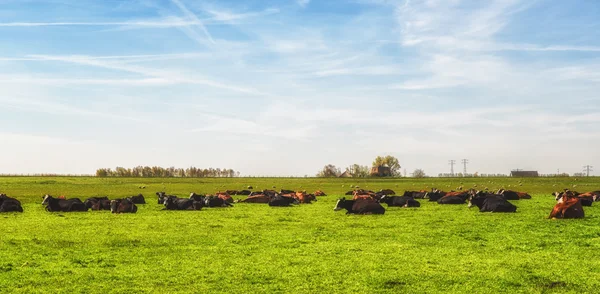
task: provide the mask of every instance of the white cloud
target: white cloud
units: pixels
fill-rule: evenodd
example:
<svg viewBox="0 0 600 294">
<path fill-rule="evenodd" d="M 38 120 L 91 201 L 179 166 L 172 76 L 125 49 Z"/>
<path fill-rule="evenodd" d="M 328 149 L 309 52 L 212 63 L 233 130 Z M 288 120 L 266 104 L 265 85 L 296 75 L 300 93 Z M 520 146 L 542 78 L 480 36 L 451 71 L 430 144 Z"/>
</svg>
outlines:
<svg viewBox="0 0 600 294">
<path fill-rule="evenodd" d="M 304 8 L 305 7 L 312 1 L 310 0 L 296 0 L 298 5 Z"/>
</svg>

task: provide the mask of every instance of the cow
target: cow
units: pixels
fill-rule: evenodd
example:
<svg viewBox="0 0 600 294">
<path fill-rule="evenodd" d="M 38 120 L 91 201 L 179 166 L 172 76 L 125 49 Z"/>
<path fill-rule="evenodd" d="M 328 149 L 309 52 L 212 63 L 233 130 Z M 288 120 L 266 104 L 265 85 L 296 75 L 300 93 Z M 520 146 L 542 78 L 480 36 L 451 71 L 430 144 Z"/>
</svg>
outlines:
<svg viewBox="0 0 600 294">
<path fill-rule="evenodd" d="M 314 195 L 317 196 L 327 196 L 322 190 L 318 190 L 314 192 Z"/>
<path fill-rule="evenodd" d="M 450 192 L 448 193 L 444 196 L 438 199 L 437 202 L 439 204 L 464 204 L 467 200 L 470 197 L 469 192 L 465 191 L 462 191 L 458 192 Z"/>
<path fill-rule="evenodd" d="M 408 196 L 389 196 L 385 195 L 378 201 L 381 203 L 385 203 L 389 206 L 411 207 L 420 207 L 420 203 L 413 198 Z"/>
<path fill-rule="evenodd" d="M 133 203 L 138 204 L 146 204 L 144 196 L 141 194 L 137 194 L 139 195 L 128 197 L 126 198 L 130 199 Z"/>
<path fill-rule="evenodd" d="M 204 205 L 204 203 L 200 201 L 195 201 L 191 199 L 181 198 L 179 198 L 174 196 L 170 196 L 165 199 L 163 205 L 166 207 L 162 209 L 165 210 L 201 210 Z"/>
<path fill-rule="evenodd" d="M 3 212 L 23 212 L 23 209 L 21 204 L 20 201 L 14 198 L 9 197 L 5 194 L 0 194 L 0 213 Z"/>
<path fill-rule="evenodd" d="M 178 198 L 177 196 L 173 195 L 167 195 L 166 192 L 156 192 L 156 194 L 158 198 L 158 204 L 164 204 L 164 202 L 167 198 L 172 197 Z"/>
<path fill-rule="evenodd" d="M 101 197 L 91 197 L 87 199 L 84 201 L 84 205 L 89 209 L 96 210 L 104 210 L 102 209 L 109 210 L 110 208 L 110 200 L 105 196 Z"/>
<path fill-rule="evenodd" d="M 233 205 L 227 201 L 222 198 L 215 196 L 207 196 L 204 201 L 204 206 L 209 207 L 232 207 Z"/>
<path fill-rule="evenodd" d="M 504 196 L 507 200 L 514 200 L 527 199 L 531 199 L 531 197 L 528 193 L 515 191 L 509 190 L 501 189 L 495 194 L 500 194 Z"/>
<path fill-rule="evenodd" d="M 469 197 L 468 207 L 470 208 L 474 206 L 478 207 L 480 212 L 516 212 L 517 208 L 516 206 L 509 202 L 507 200 L 502 194 L 491 194 L 479 192 Z"/>
<path fill-rule="evenodd" d="M 256 194 L 258 195 L 250 196 L 245 199 L 239 200 L 238 203 L 269 203 L 269 202 L 271 199 L 272 198 L 268 196 L 263 194 Z"/>
<path fill-rule="evenodd" d="M 48 194 L 43 196 L 43 200 L 42 205 L 46 205 L 46 210 L 50 212 L 60 211 L 64 212 L 81 211 L 88 211 L 88 209 L 82 201 L 78 198 L 64 199 L 55 198 Z"/>
<path fill-rule="evenodd" d="M 137 211 L 137 206 L 131 200 L 127 199 L 116 199 L 111 201 L 110 202 L 110 207 L 111 213 L 136 213 Z"/>
<path fill-rule="evenodd" d="M 251 191 L 247 190 L 243 190 L 239 191 L 238 195 L 246 195 L 246 196 L 251 194 Z"/>
<path fill-rule="evenodd" d="M 299 202 L 296 198 L 292 197 L 287 197 L 279 195 L 278 195 L 274 197 L 268 202 L 269 207 L 270 206 L 279 206 L 281 207 L 286 206 L 290 206 L 293 204 L 299 204 Z"/>
<path fill-rule="evenodd" d="M 226 190 L 224 193 L 231 195 L 240 195 L 239 193 L 241 192 L 237 190 Z"/>
<path fill-rule="evenodd" d="M 300 202 L 298 203 L 311 204 L 311 201 L 317 201 L 317 200 L 314 194 L 308 194 L 304 191 L 298 191 L 300 192 L 295 192 L 293 196 L 295 198 Z"/>
<path fill-rule="evenodd" d="M 334 211 L 337 211 L 343 209 L 347 210 L 346 214 L 385 214 L 385 208 L 378 202 L 374 200 L 367 200 L 363 199 L 353 200 L 347 200 L 344 198 L 340 198 L 337 202 L 335 208 L 334 206 Z"/>
<path fill-rule="evenodd" d="M 427 195 L 428 197 L 429 192 L 425 191 L 405 191 L 403 195 L 403 196 L 407 197 L 411 197 L 415 199 L 425 199 Z M 435 201 L 434 199 L 433 201 Z"/>
<path fill-rule="evenodd" d="M 433 190 L 430 192 L 426 192 L 426 194 L 422 197 L 424 198 L 428 198 L 430 202 L 431 201 L 437 201 L 441 198 L 445 196 L 449 193 L 453 193 L 451 192 L 447 192 L 435 189 L 431 189 Z"/>
<path fill-rule="evenodd" d="M 280 192 L 280 194 L 288 194 L 295 193 L 295 191 L 291 190 L 281 189 Z"/>
<path fill-rule="evenodd" d="M 574 195 L 574 193 L 569 191 L 562 193 L 561 198 L 558 202 L 554 207 L 551 213 L 548 218 L 554 219 L 561 218 L 584 218 L 584 211 L 580 199 Z"/>
<path fill-rule="evenodd" d="M 105 199 L 95 202 L 90 208 L 93 210 L 110 210 L 110 200 L 106 199 Z"/>
<path fill-rule="evenodd" d="M 189 200 L 190 199 L 191 199 L 195 201 L 202 201 L 203 203 L 204 199 L 205 201 L 206 195 L 197 194 L 193 192 L 191 193 L 190 194 Z"/>
</svg>

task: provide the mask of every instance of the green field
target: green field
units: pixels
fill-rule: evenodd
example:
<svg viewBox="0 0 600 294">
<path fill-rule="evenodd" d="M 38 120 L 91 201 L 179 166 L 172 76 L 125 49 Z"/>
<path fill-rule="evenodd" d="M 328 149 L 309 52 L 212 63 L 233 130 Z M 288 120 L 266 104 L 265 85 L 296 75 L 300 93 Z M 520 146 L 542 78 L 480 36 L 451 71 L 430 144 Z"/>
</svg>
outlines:
<svg viewBox="0 0 600 294">
<path fill-rule="evenodd" d="M 276 178 L 190 179 L 44 178 L 13 177 L 0 179 L 0 191 L 23 201 L 25 213 L 0 214 L 0 292 L 9 293 L 366 293 L 600 293 L 600 206 L 585 207 L 586 218 L 578 220 L 550 220 L 546 218 L 555 204 L 550 192 L 570 188 L 581 192 L 600 189 L 599 178 L 480 179 L 296 179 Z M 355 216 L 333 211 L 334 202 L 353 184 L 371 190 L 390 188 L 399 192 L 435 187 L 445 190 L 456 189 L 461 184 L 465 187 L 513 188 L 532 193 L 532 200 L 511 201 L 519 207 L 516 214 L 481 213 L 464 205 L 446 206 L 421 200 L 422 208 L 389 208 L 384 215 Z M 190 192 L 209 193 L 227 189 L 241 189 L 249 185 L 259 189 L 276 187 L 280 189 L 324 190 L 329 196 L 321 197 L 317 203 L 286 208 L 272 208 L 262 204 L 237 204 L 232 208 L 206 208 L 200 211 L 161 211 L 162 207 L 156 203 L 156 190 L 186 197 Z M 137 215 L 114 215 L 107 211 L 80 213 L 47 213 L 41 205 L 41 196 L 45 193 L 83 198 L 104 195 L 114 198 L 143 193 L 150 204 L 140 205 Z"/>
</svg>

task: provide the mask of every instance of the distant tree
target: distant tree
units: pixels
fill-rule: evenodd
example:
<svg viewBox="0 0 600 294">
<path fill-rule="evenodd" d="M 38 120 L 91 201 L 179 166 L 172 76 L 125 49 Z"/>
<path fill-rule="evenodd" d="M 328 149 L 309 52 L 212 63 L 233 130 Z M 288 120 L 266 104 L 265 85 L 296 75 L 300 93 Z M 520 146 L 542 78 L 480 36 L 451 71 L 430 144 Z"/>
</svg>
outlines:
<svg viewBox="0 0 600 294">
<path fill-rule="evenodd" d="M 419 169 L 415 169 L 412 174 L 412 177 L 417 178 L 422 178 L 426 177 L 426 175 L 424 171 L 425 170 Z"/>
<path fill-rule="evenodd" d="M 383 157 L 381 156 L 377 156 L 373 162 L 372 166 L 375 167 L 385 166 L 390 168 L 392 176 L 396 177 L 397 176 L 402 176 L 401 171 L 401 167 L 397 158 L 390 155 Z"/>
<path fill-rule="evenodd" d="M 132 168 L 117 167 L 114 171 L 109 168 L 96 169 L 96 177 L 191 177 L 239 177 L 240 173 L 231 169 L 221 169 L 219 168 L 215 169 L 211 168 L 205 169 L 201 169 L 194 167 L 190 167 L 186 169 L 173 167 L 165 168 L 157 166 L 150 167 L 148 166 L 139 166 Z"/>
<path fill-rule="evenodd" d="M 322 170 L 317 173 L 317 177 L 338 177 L 341 173 L 340 169 L 335 166 L 331 164 L 327 164 Z"/>
<path fill-rule="evenodd" d="M 102 169 L 97 169 L 96 173 L 96 177 L 108 177 L 109 175 L 108 169 L 106 169 L 100 168 Z"/>
<path fill-rule="evenodd" d="M 353 164 L 345 169 L 346 172 L 352 177 L 368 177 L 370 173 L 368 166 L 362 166 L 358 164 Z"/>
</svg>

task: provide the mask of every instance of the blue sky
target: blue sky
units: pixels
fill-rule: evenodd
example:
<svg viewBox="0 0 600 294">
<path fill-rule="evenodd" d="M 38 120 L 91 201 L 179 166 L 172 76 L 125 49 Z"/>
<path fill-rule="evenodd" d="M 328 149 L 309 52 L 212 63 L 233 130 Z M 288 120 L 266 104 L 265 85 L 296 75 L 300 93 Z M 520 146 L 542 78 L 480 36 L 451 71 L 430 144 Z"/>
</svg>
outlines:
<svg viewBox="0 0 600 294">
<path fill-rule="evenodd" d="M 367 165 L 378 155 L 395 155 L 409 173 L 418 167 L 433 175 L 449 171 L 448 159 L 470 159 L 469 172 L 506 173 L 515 168 L 538 170 L 543 173 L 580 172 L 584 164 L 600 165 L 600 95 L 600 4 L 596 1 L 501 0 L 483 1 L 449 0 L 352 0 L 348 1 L 298 0 L 205 1 L 177 0 L 0 0 L 0 173 L 93 173 L 96 168 L 141 165 L 219 167 L 233 168 L 245 175 L 311 175 L 328 162 L 343 168 L 354 163 Z"/>
</svg>

